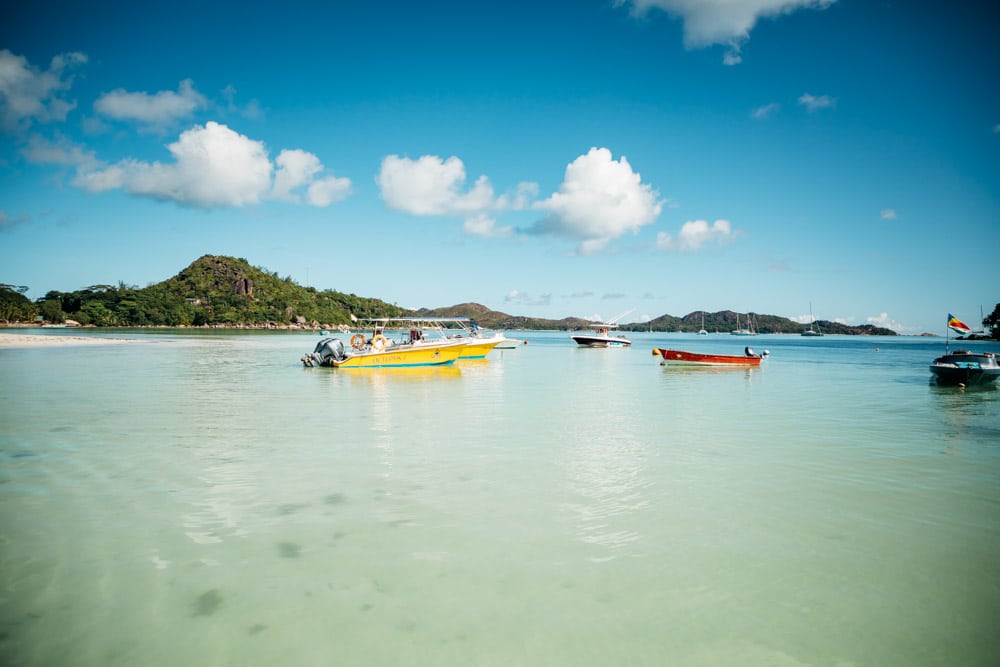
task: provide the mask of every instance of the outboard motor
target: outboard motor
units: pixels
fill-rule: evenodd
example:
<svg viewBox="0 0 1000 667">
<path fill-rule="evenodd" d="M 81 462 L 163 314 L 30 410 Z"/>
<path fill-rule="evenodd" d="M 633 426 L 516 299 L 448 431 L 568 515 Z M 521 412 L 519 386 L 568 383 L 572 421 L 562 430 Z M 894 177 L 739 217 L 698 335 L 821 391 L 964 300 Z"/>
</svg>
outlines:
<svg viewBox="0 0 1000 667">
<path fill-rule="evenodd" d="M 340 339 L 332 338 L 324 338 L 318 342 L 311 354 L 303 357 L 302 362 L 307 366 L 327 366 L 332 365 L 331 360 L 342 361 L 346 356 L 344 345 Z"/>
</svg>

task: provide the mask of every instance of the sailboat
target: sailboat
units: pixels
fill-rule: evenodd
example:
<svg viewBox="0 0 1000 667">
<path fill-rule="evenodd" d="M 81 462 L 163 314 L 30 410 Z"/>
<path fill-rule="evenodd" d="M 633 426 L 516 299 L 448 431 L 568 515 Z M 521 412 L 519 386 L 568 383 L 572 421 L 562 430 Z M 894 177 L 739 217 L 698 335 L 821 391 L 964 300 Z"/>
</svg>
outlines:
<svg viewBox="0 0 1000 667">
<path fill-rule="evenodd" d="M 704 326 L 704 312 L 702 312 L 701 315 L 701 328 L 697 333 L 697 335 L 707 335 L 708 333 Z"/>
<path fill-rule="evenodd" d="M 737 312 L 737 328 L 731 332 L 732 335 L 743 336 L 754 336 L 757 334 L 753 331 L 752 324 L 752 320 L 749 314 L 747 317 L 748 323 L 747 328 L 741 328 L 740 325 L 739 315 Z"/>
<path fill-rule="evenodd" d="M 814 328 L 815 321 L 812 312 L 811 301 L 810 303 L 810 324 L 809 328 L 802 332 L 801 331 L 801 335 L 807 337 L 819 337 L 825 335 L 818 330 Z"/>
</svg>

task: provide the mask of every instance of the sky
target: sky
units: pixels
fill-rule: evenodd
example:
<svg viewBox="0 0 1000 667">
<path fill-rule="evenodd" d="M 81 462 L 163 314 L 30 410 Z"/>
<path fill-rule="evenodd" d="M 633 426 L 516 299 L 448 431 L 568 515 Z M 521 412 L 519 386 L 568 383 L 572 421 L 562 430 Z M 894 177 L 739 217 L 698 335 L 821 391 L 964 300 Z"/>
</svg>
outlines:
<svg viewBox="0 0 1000 667">
<path fill-rule="evenodd" d="M 27 286 L 29 299 L 103 283 L 143 286 L 167 280 L 203 254 L 235 256 L 300 284 L 381 299 L 411 309 L 475 302 L 508 314 L 553 319 L 574 316 L 632 321 L 725 310 L 886 326 L 902 334 L 943 333 L 950 312 L 975 328 L 1000 300 L 1000 60 L 990 3 L 919 0 L 500 0 L 404 2 L 7 2 L 0 21 L 0 283 Z"/>
</svg>

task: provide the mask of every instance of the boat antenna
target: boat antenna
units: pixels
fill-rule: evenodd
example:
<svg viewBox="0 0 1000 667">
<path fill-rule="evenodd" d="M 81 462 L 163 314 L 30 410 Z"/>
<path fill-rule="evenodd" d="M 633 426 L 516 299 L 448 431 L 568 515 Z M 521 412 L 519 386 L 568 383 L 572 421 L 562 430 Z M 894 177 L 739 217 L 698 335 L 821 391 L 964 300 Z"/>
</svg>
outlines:
<svg viewBox="0 0 1000 667">
<path fill-rule="evenodd" d="M 607 321 L 608 324 L 614 324 L 618 322 L 622 318 L 631 313 L 636 309 L 633 308 L 623 312 Z"/>
</svg>

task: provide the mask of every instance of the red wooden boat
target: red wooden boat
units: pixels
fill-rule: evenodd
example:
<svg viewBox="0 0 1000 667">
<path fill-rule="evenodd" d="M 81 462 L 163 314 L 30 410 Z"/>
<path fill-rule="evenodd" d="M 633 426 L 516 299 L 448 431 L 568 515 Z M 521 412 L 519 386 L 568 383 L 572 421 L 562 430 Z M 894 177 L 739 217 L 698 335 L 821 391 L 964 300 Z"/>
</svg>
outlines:
<svg viewBox="0 0 1000 667">
<path fill-rule="evenodd" d="M 743 356 L 733 355 L 704 354 L 671 349 L 654 348 L 653 355 L 659 355 L 664 360 L 660 363 L 671 365 L 706 366 L 759 366 L 762 359 L 769 354 L 766 350 L 761 354 L 756 354 L 751 348 L 747 347 Z"/>
</svg>

